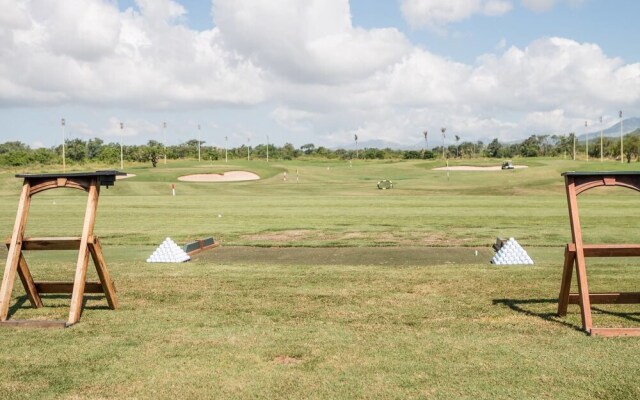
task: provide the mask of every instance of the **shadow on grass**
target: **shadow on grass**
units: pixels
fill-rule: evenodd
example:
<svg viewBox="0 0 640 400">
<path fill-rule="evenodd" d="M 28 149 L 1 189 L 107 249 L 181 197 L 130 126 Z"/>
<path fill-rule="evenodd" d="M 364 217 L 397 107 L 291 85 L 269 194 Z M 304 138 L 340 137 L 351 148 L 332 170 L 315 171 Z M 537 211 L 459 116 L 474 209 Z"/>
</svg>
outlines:
<svg viewBox="0 0 640 400">
<path fill-rule="evenodd" d="M 540 318 L 546 321 L 553 322 L 573 329 L 580 332 L 585 333 L 582 328 L 582 327 L 568 322 L 557 315 L 557 312 L 540 312 L 532 310 L 530 306 L 540 304 L 557 304 L 558 300 L 554 298 L 552 299 L 494 299 L 492 304 L 506 306 L 512 310 L 526 315 Z"/>
<path fill-rule="evenodd" d="M 10 318 L 21 309 L 32 308 L 28 299 L 27 294 L 19 296 L 13 305 L 9 307 L 8 314 L 8 318 Z M 106 298 L 100 295 L 90 296 L 85 295 L 83 298 L 82 310 L 109 310 L 108 305 L 95 305 L 87 306 L 87 301 L 102 300 L 106 302 Z M 44 304 L 47 300 L 55 300 L 60 299 L 71 300 L 71 295 L 41 295 Z M 54 309 L 61 308 L 69 308 L 71 304 L 61 304 L 47 305 L 45 303 L 43 308 L 50 308 Z M 25 305 L 26 302 L 29 305 Z"/>
<path fill-rule="evenodd" d="M 527 305 L 544 304 L 557 304 L 558 300 L 554 298 L 555 299 L 493 299 L 493 305 L 502 305 L 506 306 L 512 310 L 526 315 L 540 318 L 546 321 L 554 322 L 571 328 L 580 332 L 584 332 L 581 326 L 578 326 L 570 323 L 558 316 L 556 312 L 537 312 L 530 309 Z M 599 313 L 626 319 L 631 321 L 640 323 L 640 312 L 616 312 L 596 307 L 591 307 L 592 313 Z"/>
<path fill-rule="evenodd" d="M 640 323 L 640 312 L 616 312 L 608 310 L 606 310 L 596 307 L 592 307 L 592 312 L 596 312 L 617 317 L 626 319 L 631 321 Z"/>
</svg>

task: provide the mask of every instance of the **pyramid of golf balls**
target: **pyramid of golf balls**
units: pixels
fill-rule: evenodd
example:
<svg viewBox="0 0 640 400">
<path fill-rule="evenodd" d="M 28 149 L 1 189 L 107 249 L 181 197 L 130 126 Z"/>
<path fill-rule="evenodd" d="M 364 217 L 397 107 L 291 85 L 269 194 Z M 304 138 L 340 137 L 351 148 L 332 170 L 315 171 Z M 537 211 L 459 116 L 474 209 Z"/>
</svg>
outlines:
<svg viewBox="0 0 640 400">
<path fill-rule="evenodd" d="M 491 260 L 491 263 L 497 265 L 530 265 L 534 264 L 533 260 L 529 256 L 526 251 L 522 248 L 514 238 L 509 238 Z"/>
<path fill-rule="evenodd" d="M 171 238 L 167 237 L 163 242 L 152 254 L 146 261 L 149 263 L 178 263 L 188 261 L 191 259 L 189 255 L 172 240 Z"/>
</svg>

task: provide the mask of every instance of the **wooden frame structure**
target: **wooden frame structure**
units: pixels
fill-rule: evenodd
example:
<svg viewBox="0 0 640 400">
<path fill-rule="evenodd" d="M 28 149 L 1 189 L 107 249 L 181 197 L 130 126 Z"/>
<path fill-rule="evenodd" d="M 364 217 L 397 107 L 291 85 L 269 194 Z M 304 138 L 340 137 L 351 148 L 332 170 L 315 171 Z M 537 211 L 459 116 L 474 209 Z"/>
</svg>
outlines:
<svg viewBox="0 0 640 400">
<path fill-rule="evenodd" d="M 32 174 L 20 174 L 15 177 L 24 179 L 12 236 L 7 242 L 8 252 L 2 283 L 0 287 L 0 325 L 11 326 L 69 327 L 78 322 L 81 316 L 84 293 L 104 293 L 110 309 L 116 309 L 118 304 L 114 286 L 109 274 L 98 238 L 93 234 L 100 187 L 113 185 L 117 175 L 125 175 L 117 171 L 99 171 L 87 173 Z M 82 190 L 88 193 L 88 197 L 81 237 L 52 237 L 38 238 L 24 237 L 28 214 L 32 196 L 44 191 L 59 188 L 69 188 Z M 40 294 L 62 293 L 71 294 L 70 312 L 67 321 L 18 320 L 8 320 L 9 308 L 16 272 L 19 276 L 31 304 L 35 309 L 43 306 Z M 74 282 L 34 281 L 23 253 L 27 250 L 79 250 Z M 99 276 L 99 282 L 85 282 L 90 254 Z"/>
<path fill-rule="evenodd" d="M 598 187 L 622 187 L 640 191 L 640 172 L 622 171 L 620 172 L 566 172 L 562 174 L 564 176 L 572 236 L 572 242 L 566 245 L 564 259 L 564 267 L 558 305 L 558 316 L 566 316 L 568 304 L 578 304 L 581 311 L 582 327 L 589 335 L 608 336 L 640 336 L 640 328 L 597 328 L 593 326 L 591 312 L 591 304 L 631 304 L 640 303 L 640 293 L 632 292 L 602 293 L 589 293 L 585 257 L 635 257 L 640 256 L 640 244 L 583 244 L 577 199 L 578 195 L 590 189 Z M 575 265 L 578 293 L 570 293 L 572 272 Z"/>
</svg>

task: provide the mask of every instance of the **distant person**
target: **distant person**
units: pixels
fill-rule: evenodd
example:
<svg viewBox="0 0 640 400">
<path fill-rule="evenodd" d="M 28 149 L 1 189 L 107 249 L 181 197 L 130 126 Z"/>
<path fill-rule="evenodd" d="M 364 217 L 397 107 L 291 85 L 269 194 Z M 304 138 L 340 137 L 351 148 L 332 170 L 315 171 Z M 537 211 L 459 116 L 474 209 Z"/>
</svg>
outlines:
<svg viewBox="0 0 640 400">
<path fill-rule="evenodd" d="M 287 181 L 287 173 L 288 172 L 284 171 L 283 176 L 283 181 Z"/>
</svg>

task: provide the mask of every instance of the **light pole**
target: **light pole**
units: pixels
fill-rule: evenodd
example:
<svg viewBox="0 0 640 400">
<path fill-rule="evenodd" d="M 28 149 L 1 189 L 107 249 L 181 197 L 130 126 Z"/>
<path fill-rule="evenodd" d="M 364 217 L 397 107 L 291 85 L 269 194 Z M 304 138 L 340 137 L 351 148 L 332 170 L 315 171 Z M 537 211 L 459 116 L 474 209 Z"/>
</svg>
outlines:
<svg viewBox="0 0 640 400">
<path fill-rule="evenodd" d="M 358 135 L 356 134 L 354 134 L 355 145 L 356 151 L 356 159 L 358 159 Z"/>
<path fill-rule="evenodd" d="M 225 163 L 227 163 L 228 159 L 227 155 L 227 151 L 228 145 L 227 147 L 228 138 L 229 137 L 225 136 Z"/>
<path fill-rule="evenodd" d="M 269 162 L 269 136 L 267 135 L 266 137 L 267 141 L 266 158 L 267 162 Z"/>
<path fill-rule="evenodd" d="M 603 162 L 603 131 L 602 120 L 602 116 L 600 116 L 599 120 L 601 128 L 600 143 L 600 148 L 601 162 Z"/>
<path fill-rule="evenodd" d="M 443 160 L 445 157 L 445 136 L 446 128 L 444 127 L 441 128 L 442 136 L 442 154 Z"/>
<path fill-rule="evenodd" d="M 197 125 L 198 129 L 198 160 L 200 163 L 201 159 L 201 143 L 200 139 L 201 135 L 201 129 L 200 124 Z"/>
<path fill-rule="evenodd" d="M 64 118 L 62 118 L 61 121 L 62 134 L 63 138 L 62 145 L 62 150 L 63 168 L 63 172 L 66 172 L 66 161 L 65 146 L 66 138 L 65 131 L 65 127 L 66 123 Z"/>
<path fill-rule="evenodd" d="M 623 128 L 622 111 L 619 111 L 620 125 L 620 136 L 621 152 L 620 150 L 621 163 L 624 163 L 623 150 Z"/>
<path fill-rule="evenodd" d="M 163 131 L 164 137 L 163 141 L 164 153 L 164 163 L 166 166 L 167 162 L 167 149 L 166 142 L 167 144 L 166 133 L 166 126 L 167 126 L 166 122 L 163 122 Z"/>
<path fill-rule="evenodd" d="M 588 163 L 589 159 L 589 135 L 587 130 L 588 126 L 588 122 L 586 121 L 585 120 L 585 125 L 586 143 L 586 160 Z"/>
<path fill-rule="evenodd" d="M 120 126 L 121 131 L 120 150 L 120 168 L 123 169 L 123 133 L 124 125 L 121 121 Z"/>
</svg>

